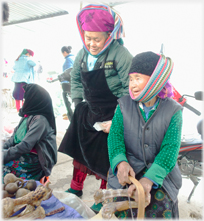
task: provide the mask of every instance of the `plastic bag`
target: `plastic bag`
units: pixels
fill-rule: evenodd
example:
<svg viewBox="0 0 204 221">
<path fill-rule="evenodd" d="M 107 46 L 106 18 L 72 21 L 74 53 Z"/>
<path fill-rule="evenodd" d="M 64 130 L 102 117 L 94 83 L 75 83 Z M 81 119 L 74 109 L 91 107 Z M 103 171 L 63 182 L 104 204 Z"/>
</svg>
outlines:
<svg viewBox="0 0 204 221">
<path fill-rule="evenodd" d="M 53 191 L 53 195 L 57 198 L 63 203 L 71 207 L 77 211 L 83 218 L 88 219 L 89 219 L 95 216 L 96 215 L 81 199 L 75 195 L 71 193 L 69 193 L 62 191 Z"/>
<path fill-rule="evenodd" d="M 109 121 L 104 121 L 102 122 L 96 122 L 93 126 L 97 131 L 101 131 L 107 128 L 102 125 L 102 124 L 107 122 Z"/>
</svg>

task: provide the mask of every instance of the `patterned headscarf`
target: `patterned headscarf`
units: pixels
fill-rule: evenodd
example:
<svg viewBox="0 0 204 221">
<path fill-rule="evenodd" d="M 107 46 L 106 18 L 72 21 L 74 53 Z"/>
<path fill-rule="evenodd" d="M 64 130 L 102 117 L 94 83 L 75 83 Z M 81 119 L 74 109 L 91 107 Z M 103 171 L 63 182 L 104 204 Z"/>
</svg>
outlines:
<svg viewBox="0 0 204 221">
<path fill-rule="evenodd" d="M 85 49 L 89 54 L 89 51 L 85 44 L 84 37 L 84 29 L 91 30 L 97 32 L 101 30 L 102 31 L 112 31 L 109 37 L 106 41 L 104 46 L 100 53 L 98 55 L 102 54 L 104 52 L 114 39 L 118 39 L 118 40 L 125 36 L 124 33 L 123 23 L 121 17 L 116 13 L 108 6 L 104 5 L 103 5 L 90 4 L 86 6 L 77 14 L 76 20 L 81 39 L 83 43 Z M 98 23 L 99 27 L 97 29 L 95 21 L 93 24 L 93 20 L 96 18 L 97 22 L 101 21 L 101 24 Z M 91 19 L 92 25 L 87 24 L 87 21 L 90 23 L 90 19 Z M 98 14 L 105 16 L 100 18 L 96 15 L 100 15 Z M 93 13 L 94 10 L 98 10 L 98 13 Z M 107 13 L 112 16 L 113 20 L 112 20 L 110 16 L 107 16 Z M 113 28 L 112 26 L 112 21 L 114 24 Z M 87 14 L 89 19 L 87 20 Z"/>
<path fill-rule="evenodd" d="M 164 87 L 168 81 L 171 75 L 173 69 L 173 65 L 174 65 L 171 59 L 172 58 L 165 57 L 163 54 L 161 55 L 156 54 L 152 52 L 145 52 L 140 54 L 139 54 L 134 57 L 132 65 L 130 69 L 130 74 L 136 72 L 141 74 L 145 74 L 151 76 L 148 82 L 140 94 L 135 98 L 134 97 L 129 87 L 129 91 L 130 95 L 133 100 L 142 102 L 144 103 L 149 101 L 157 95 Z M 142 62 L 136 66 L 135 67 L 135 63 L 137 63 L 137 57 L 138 57 L 140 61 L 144 58 L 144 62 L 143 64 Z M 149 70 L 149 68 L 154 71 L 150 75 L 148 72 L 144 73 L 142 72 L 145 72 L 148 67 Z M 148 63 L 148 61 L 147 57 L 149 57 L 150 66 L 144 66 L 144 63 L 145 63 Z M 158 62 L 155 63 L 155 62 L 158 58 Z"/>
</svg>

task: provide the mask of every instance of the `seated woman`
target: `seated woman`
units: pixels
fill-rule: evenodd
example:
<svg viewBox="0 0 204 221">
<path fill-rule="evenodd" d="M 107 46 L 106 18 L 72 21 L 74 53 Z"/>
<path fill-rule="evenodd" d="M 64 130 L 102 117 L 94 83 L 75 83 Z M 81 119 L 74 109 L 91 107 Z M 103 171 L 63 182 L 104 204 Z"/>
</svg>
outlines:
<svg viewBox="0 0 204 221">
<path fill-rule="evenodd" d="M 108 180 L 108 187 L 113 189 L 126 188 L 127 183 L 128 187 L 129 196 L 135 193 L 136 201 L 138 200 L 137 192 L 135 187 L 128 178 L 129 174 L 138 180 L 144 188 L 146 200 L 151 202 L 145 209 L 145 217 L 152 218 L 179 218 L 177 196 L 182 183 L 181 175 L 178 167 L 176 163 L 179 151 L 181 139 L 182 121 L 182 106 L 171 98 L 173 94 L 172 87 L 169 80 L 173 67 L 173 63 L 171 59 L 167 58 L 163 55 L 159 55 L 152 52 L 145 52 L 135 56 L 132 61 L 132 65 L 129 71 L 129 95 L 124 96 L 118 100 L 118 105 L 113 119 L 108 138 L 108 146 L 110 165 Z M 131 210 L 116 215 L 122 218 L 131 218 Z M 133 216 L 137 216 L 137 209 L 133 209 Z"/>
<path fill-rule="evenodd" d="M 40 86 L 36 84 L 29 84 L 22 86 L 25 91 L 24 98 L 25 100 L 22 108 L 20 109 L 19 114 L 22 117 L 18 125 L 15 129 L 13 134 L 9 140 L 4 143 L 3 148 L 3 177 L 8 173 L 12 173 L 19 177 L 23 179 L 30 179 L 39 180 L 45 176 L 49 176 L 53 167 L 57 161 L 56 127 L 55 120 L 51 98 L 49 94 L 45 89 Z"/>
</svg>

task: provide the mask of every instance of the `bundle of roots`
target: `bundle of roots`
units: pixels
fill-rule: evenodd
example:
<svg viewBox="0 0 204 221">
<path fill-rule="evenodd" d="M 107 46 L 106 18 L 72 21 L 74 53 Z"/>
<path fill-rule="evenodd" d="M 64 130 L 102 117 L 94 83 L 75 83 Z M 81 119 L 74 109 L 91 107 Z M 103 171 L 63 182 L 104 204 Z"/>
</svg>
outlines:
<svg viewBox="0 0 204 221">
<path fill-rule="evenodd" d="M 7 197 L 3 199 L 2 200 L 3 212 L 2 210 L 3 216 L 3 218 L 10 219 L 41 219 L 45 218 L 46 215 L 44 209 L 40 206 L 41 202 L 50 198 L 52 194 L 52 190 L 49 187 L 50 182 L 48 182 L 45 186 L 41 185 L 40 185 L 33 191 L 31 191 L 25 195 L 21 197 L 13 199 L 14 198 Z M 24 210 L 23 211 L 17 215 L 13 216 L 17 211 L 21 210 L 22 209 Z"/>
</svg>

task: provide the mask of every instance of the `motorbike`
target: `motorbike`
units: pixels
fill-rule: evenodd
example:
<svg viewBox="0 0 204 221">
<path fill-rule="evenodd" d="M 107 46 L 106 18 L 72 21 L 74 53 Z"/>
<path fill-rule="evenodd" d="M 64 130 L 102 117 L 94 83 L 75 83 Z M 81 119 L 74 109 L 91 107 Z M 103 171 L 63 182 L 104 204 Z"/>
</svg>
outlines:
<svg viewBox="0 0 204 221">
<path fill-rule="evenodd" d="M 181 142 L 181 146 L 179 151 L 179 155 L 177 159 L 177 162 L 182 175 L 182 177 L 188 178 L 192 181 L 194 185 L 188 197 L 187 202 L 190 203 L 191 198 L 194 192 L 200 181 L 203 174 L 203 162 L 202 158 L 203 148 L 203 142 L 202 137 L 203 135 L 202 130 L 203 124 L 203 120 L 200 120 L 197 125 L 197 128 L 198 136 L 192 137 L 189 139 L 183 135 Z M 175 91 L 174 95 L 174 99 L 179 103 L 185 108 L 187 108 L 195 114 L 199 116 L 202 114 L 196 109 L 187 103 L 186 97 L 191 97 L 197 100 L 203 100 L 203 93 L 202 91 L 198 91 L 194 93 L 194 96 L 188 95 L 187 94 L 182 96 L 176 91 Z"/>
<path fill-rule="evenodd" d="M 69 97 L 71 100 L 71 77 L 70 73 L 72 69 L 73 68 L 69 68 L 67 69 L 55 79 L 49 80 L 47 80 L 48 83 L 52 83 L 58 81 L 60 81 L 62 88 L 63 91 L 62 94 L 64 102 L 67 112 L 68 119 L 71 120 L 71 119 L 73 115 L 73 111 L 71 107 L 71 102 L 69 101 Z"/>
</svg>

